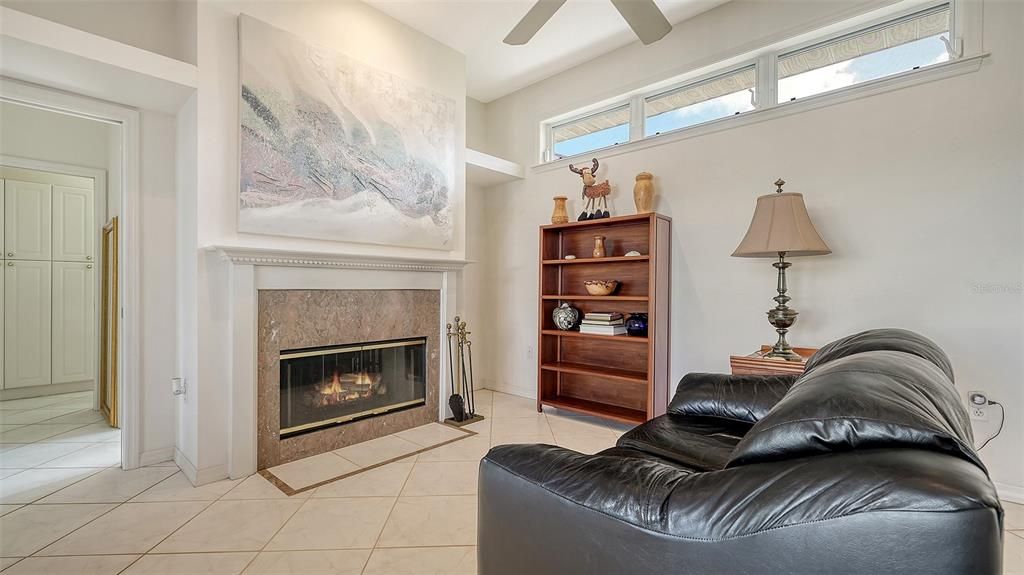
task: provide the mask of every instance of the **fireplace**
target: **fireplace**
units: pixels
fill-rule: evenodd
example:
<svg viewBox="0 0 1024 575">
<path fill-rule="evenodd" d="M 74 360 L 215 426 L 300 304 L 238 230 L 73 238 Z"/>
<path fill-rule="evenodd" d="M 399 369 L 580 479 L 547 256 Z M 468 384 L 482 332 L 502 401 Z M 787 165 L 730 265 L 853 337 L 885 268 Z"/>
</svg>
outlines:
<svg viewBox="0 0 1024 575">
<path fill-rule="evenodd" d="M 258 293 L 257 342 L 257 469 L 263 469 L 356 444 L 439 420 L 441 404 L 441 291 L 425 289 L 260 289 Z M 335 366 L 349 373 L 343 382 L 340 371 L 335 385 Z M 368 349 L 382 344 L 402 344 L 390 348 Z M 287 367 L 292 366 L 291 380 Z M 404 407 L 399 404 L 417 401 Z"/>
<path fill-rule="evenodd" d="M 311 431 L 423 405 L 426 401 L 427 367 L 427 337 L 346 345 L 280 351 L 280 437 L 284 438 Z"/>
</svg>

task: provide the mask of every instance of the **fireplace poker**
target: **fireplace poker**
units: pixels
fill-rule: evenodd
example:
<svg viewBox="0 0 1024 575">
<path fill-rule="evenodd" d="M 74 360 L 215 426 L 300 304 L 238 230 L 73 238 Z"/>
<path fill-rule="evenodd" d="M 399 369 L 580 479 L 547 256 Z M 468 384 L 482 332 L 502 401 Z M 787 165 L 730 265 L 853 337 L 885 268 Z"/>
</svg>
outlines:
<svg viewBox="0 0 1024 575">
<path fill-rule="evenodd" d="M 465 345 L 468 340 L 469 333 L 466 329 L 466 322 L 462 321 L 458 326 L 458 330 L 459 340 L 458 344 L 459 348 L 459 355 L 461 367 L 461 376 L 462 390 L 466 398 L 468 410 L 468 416 L 472 417 L 475 413 L 472 396 L 468 386 L 465 353 Z"/>
<path fill-rule="evenodd" d="M 467 390 L 467 394 L 470 398 L 471 412 L 472 416 L 476 414 L 475 409 L 475 395 L 473 371 L 473 364 L 471 347 L 472 343 L 471 341 L 467 341 L 467 353 L 469 360 L 469 377 Z"/>
<path fill-rule="evenodd" d="M 457 332 L 460 318 L 456 316 L 455 321 L 456 332 L 453 334 L 451 323 L 447 324 L 447 333 L 449 360 L 449 371 L 451 386 L 451 395 L 448 403 L 453 415 L 453 419 L 457 422 L 463 421 L 465 417 L 465 404 L 463 399 L 459 394 L 456 385 L 455 370 L 456 366 L 454 359 L 452 345 L 452 339 L 453 335 L 458 336 Z"/>
</svg>

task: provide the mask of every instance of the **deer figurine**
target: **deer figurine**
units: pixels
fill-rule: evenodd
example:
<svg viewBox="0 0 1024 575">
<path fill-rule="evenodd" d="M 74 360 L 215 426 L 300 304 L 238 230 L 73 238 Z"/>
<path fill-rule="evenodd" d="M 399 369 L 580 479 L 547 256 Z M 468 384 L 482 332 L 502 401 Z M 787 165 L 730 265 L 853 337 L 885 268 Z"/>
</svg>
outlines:
<svg viewBox="0 0 1024 575">
<path fill-rule="evenodd" d="M 610 212 L 608 211 L 606 198 L 611 192 L 609 184 L 607 180 L 597 184 L 595 174 L 599 167 L 598 159 L 592 158 L 592 167 L 575 168 L 571 163 L 568 167 L 570 171 L 580 176 L 583 183 L 582 197 L 587 199 L 584 211 L 578 216 L 578 221 L 606 218 L 610 217 Z"/>
</svg>

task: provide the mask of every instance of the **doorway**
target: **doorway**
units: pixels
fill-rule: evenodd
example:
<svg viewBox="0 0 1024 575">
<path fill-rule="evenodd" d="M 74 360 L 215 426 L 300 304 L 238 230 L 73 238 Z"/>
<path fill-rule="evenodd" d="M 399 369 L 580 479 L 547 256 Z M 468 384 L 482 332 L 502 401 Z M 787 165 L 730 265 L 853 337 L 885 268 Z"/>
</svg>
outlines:
<svg viewBox="0 0 1024 575">
<path fill-rule="evenodd" d="M 129 469 L 139 466 L 137 443 L 131 440 L 137 415 L 124 405 L 125 362 L 123 332 L 125 267 L 123 219 L 128 183 L 132 182 L 130 140 L 138 113 L 82 98 L 83 111 L 72 110 L 68 96 L 33 87 L 12 91 L 25 98 L 10 98 L 12 84 L 7 84 L 0 100 L 4 123 L 0 162 L 4 209 L 10 204 L 15 212 L 2 214 L 5 225 L 13 221 L 18 233 L 3 229 L 4 315 L 3 339 L 21 342 L 10 349 L 4 342 L 0 394 L 0 454 L 4 470 L 84 466 L 92 469 L 119 466 Z M 18 146 L 19 135 L 33 128 L 36 132 L 26 145 Z M 48 231 L 50 241 L 39 254 L 30 250 L 45 243 Z M 47 311 L 50 319 L 49 343 L 44 328 Z M 50 96 L 64 100 L 59 107 L 51 105 Z"/>
</svg>

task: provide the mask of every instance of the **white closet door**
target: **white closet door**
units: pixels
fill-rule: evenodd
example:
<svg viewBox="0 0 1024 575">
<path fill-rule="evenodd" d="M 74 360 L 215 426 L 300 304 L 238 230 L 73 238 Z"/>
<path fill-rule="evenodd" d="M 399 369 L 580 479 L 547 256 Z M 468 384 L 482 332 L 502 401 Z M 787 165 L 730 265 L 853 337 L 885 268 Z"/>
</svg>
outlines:
<svg viewBox="0 0 1024 575">
<path fill-rule="evenodd" d="M 5 179 L 5 214 L 5 255 L 7 259 L 32 260 L 51 260 L 51 185 Z"/>
<path fill-rule="evenodd" d="M 53 231 L 52 261 L 92 262 L 94 256 L 95 230 L 93 222 L 94 202 L 92 189 L 84 189 L 54 185 L 52 195 L 53 218 L 52 218 Z"/>
<path fill-rule="evenodd" d="M 4 219 L 3 215 L 4 207 L 4 196 L 5 180 L 0 178 L 0 263 L 6 256 L 3 251 L 4 235 Z M 0 333 L 3 333 L 4 305 L 4 286 L 5 282 L 0 281 Z M 5 389 L 4 376 L 4 365 L 3 358 L 4 354 L 2 349 L 0 349 L 0 389 Z"/>
<path fill-rule="evenodd" d="M 3 333 L 5 322 L 6 305 L 5 304 L 6 281 L 0 281 L 0 334 Z M 6 389 L 5 378 L 5 366 L 3 358 L 5 354 L 2 345 L 0 345 L 0 389 Z"/>
<path fill-rule="evenodd" d="M 6 181 L 4 179 L 0 179 L 0 256 L 6 259 L 6 254 L 3 250 L 3 245 L 5 240 L 4 223 L 5 218 L 4 218 L 3 214 L 5 206 L 4 195 L 4 189 L 6 185 Z M 2 388 L 1 384 L 0 388 Z"/>
<path fill-rule="evenodd" d="M 51 263 L 47 261 L 21 261 L 7 260 L 4 265 L 5 277 L 5 323 L 4 327 L 5 367 L 5 389 L 51 384 Z"/>
<path fill-rule="evenodd" d="M 52 265 L 52 383 L 65 383 L 92 380 L 94 376 L 95 302 L 95 279 L 93 264 L 55 261 Z"/>
</svg>

